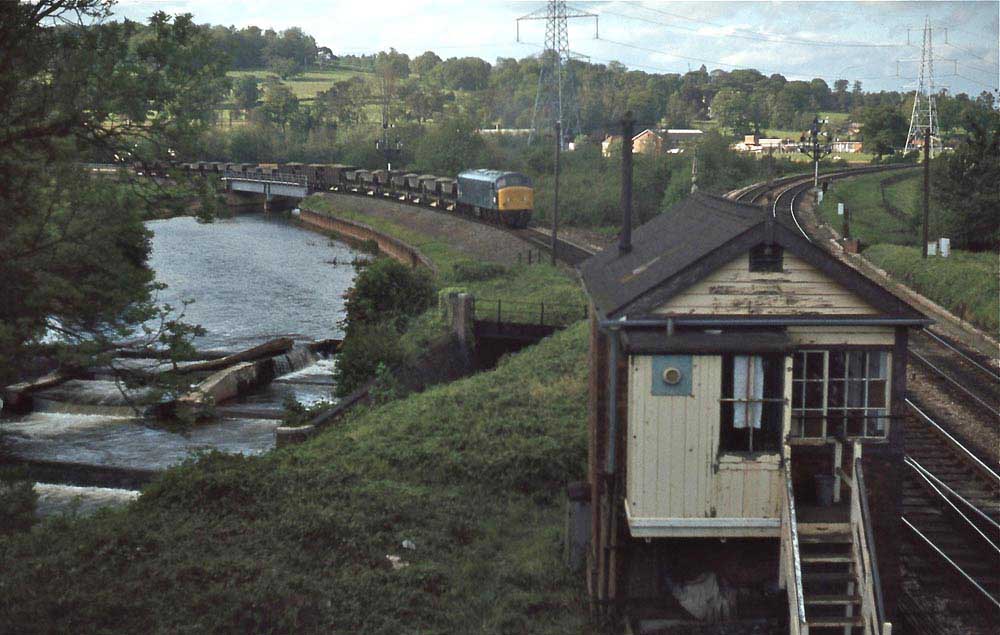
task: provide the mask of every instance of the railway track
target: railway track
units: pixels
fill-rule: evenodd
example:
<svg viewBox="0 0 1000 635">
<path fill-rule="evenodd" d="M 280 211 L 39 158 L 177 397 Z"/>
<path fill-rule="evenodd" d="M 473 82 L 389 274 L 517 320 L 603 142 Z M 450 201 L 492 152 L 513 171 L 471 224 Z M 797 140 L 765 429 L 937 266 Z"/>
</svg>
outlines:
<svg viewBox="0 0 1000 635">
<path fill-rule="evenodd" d="M 1000 620 L 1000 481 L 995 456 L 986 456 L 968 447 L 948 430 L 948 425 L 936 419 L 939 415 L 911 399 L 906 402 L 913 414 L 905 423 L 906 453 L 902 508 L 903 531 L 908 534 L 900 555 L 905 574 L 900 606 L 911 633 L 994 633 Z M 1000 376 L 988 359 L 927 328 L 913 334 L 908 350 L 911 359 L 952 397 L 963 404 L 963 414 L 974 417 L 996 449 L 997 426 L 1000 419 Z M 799 200 L 812 184 L 812 178 L 787 178 L 768 186 L 762 183 L 730 193 L 733 199 L 754 204 L 769 195 L 772 215 L 788 225 L 797 228 L 807 240 L 813 241 L 796 211 Z M 825 175 L 828 179 L 841 178 L 875 170 L 870 169 Z"/>
</svg>

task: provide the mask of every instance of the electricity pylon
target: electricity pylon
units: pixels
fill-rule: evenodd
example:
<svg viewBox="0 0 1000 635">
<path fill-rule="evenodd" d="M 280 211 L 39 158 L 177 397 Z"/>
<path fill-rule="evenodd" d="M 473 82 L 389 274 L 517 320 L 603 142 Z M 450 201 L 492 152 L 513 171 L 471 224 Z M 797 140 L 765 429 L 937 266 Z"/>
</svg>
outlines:
<svg viewBox="0 0 1000 635">
<path fill-rule="evenodd" d="M 598 16 L 569 6 L 564 1 L 549 0 L 544 7 L 517 19 L 517 35 L 520 42 L 520 21 L 537 20 L 546 20 L 545 50 L 540 58 L 540 70 L 535 102 L 532 114 L 531 130 L 528 140 L 530 144 L 539 127 L 539 113 L 541 108 L 543 125 L 562 121 L 567 110 L 575 116 L 576 109 L 571 87 L 564 91 L 564 61 L 574 55 L 569 49 L 568 20 L 578 18 L 594 18 L 596 35 L 598 27 Z"/>
<path fill-rule="evenodd" d="M 929 131 L 930 144 L 929 153 L 931 157 L 940 152 L 941 144 L 938 128 L 938 119 L 935 101 L 934 63 L 932 43 L 932 29 L 930 25 L 929 18 L 925 18 L 919 77 L 915 93 L 911 119 L 904 152 L 907 153 L 922 145 Z"/>
</svg>

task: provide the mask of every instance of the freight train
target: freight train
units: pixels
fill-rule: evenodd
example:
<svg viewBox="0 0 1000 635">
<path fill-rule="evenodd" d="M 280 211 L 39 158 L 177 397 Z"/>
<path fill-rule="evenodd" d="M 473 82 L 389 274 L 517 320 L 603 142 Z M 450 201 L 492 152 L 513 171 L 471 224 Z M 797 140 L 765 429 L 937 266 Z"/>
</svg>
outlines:
<svg viewBox="0 0 1000 635">
<path fill-rule="evenodd" d="M 518 172 L 480 169 L 462 171 L 454 178 L 384 169 L 368 170 L 349 165 L 335 164 L 272 163 L 263 164 L 207 162 L 135 166 L 137 171 L 154 176 L 167 176 L 172 168 L 203 175 L 240 176 L 278 181 L 287 180 L 306 184 L 313 191 L 329 191 L 390 198 L 406 202 L 464 214 L 513 228 L 524 228 L 529 224 L 533 208 L 534 192 L 530 178 Z"/>
</svg>

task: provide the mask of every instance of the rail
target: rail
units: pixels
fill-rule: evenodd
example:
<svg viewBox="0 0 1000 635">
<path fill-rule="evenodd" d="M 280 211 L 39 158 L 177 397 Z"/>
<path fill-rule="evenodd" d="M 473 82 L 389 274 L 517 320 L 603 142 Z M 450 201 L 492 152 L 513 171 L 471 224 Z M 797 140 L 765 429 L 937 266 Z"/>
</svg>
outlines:
<svg viewBox="0 0 1000 635">
<path fill-rule="evenodd" d="M 860 584 L 860 606 L 863 630 L 866 635 L 890 635 L 892 631 L 892 624 L 885 621 L 885 612 L 880 580 L 870 511 L 861 461 L 860 456 L 854 460 L 854 476 L 849 482 L 851 489 L 850 517 L 853 557 L 858 568 L 857 573 Z"/>
<path fill-rule="evenodd" d="M 1000 486 L 1000 476 L 991 467 L 987 465 L 977 456 L 970 450 L 963 445 L 953 436 L 938 424 L 928 415 L 915 404 L 911 399 L 907 397 L 904 402 L 913 410 L 938 433 L 944 438 L 950 447 L 958 452 L 960 456 L 974 467 L 986 477 L 994 482 L 996 486 Z"/>
<path fill-rule="evenodd" d="M 950 496 L 965 506 L 989 526 L 990 530 L 995 530 L 1000 536 L 1000 525 L 981 510 L 954 490 L 917 461 L 908 455 L 903 461 L 909 466 L 916 471 L 929 488 L 947 503 L 970 527 L 1000 555 L 1000 546 L 984 534 L 975 523 L 959 509 L 955 505 L 949 498 Z"/>
<path fill-rule="evenodd" d="M 802 567 L 799 546 L 799 538 L 790 465 L 786 463 L 784 471 L 785 486 L 782 498 L 782 515 L 780 553 L 782 578 L 787 592 L 789 608 L 789 631 L 791 635 L 808 635 L 809 629 L 806 617 L 802 577 Z M 785 456 L 790 456 L 790 449 L 786 446 Z"/>
<path fill-rule="evenodd" d="M 978 403 L 995 417 L 1000 417 L 1000 410 L 994 407 L 963 384 L 952 377 L 933 364 L 933 363 L 915 350 L 910 349 L 909 354 L 943 379 L 961 391 L 967 396 Z"/>
<path fill-rule="evenodd" d="M 994 598 L 974 579 L 929 539 L 917 528 L 903 516 L 902 522 L 912 531 L 933 551 L 950 566 L 962 577 L 987 598 L 991 600 L 996 607 L 1000 609 L 1000 603 Z"/>
<path fill-rule="evenodd" d="M 537 302 L 523 302 L 500 299 L 485 299 L 475 298 L 473 305 L 473 316 L 475 321 L 490 322 L 498 324 L 534 325 L 557 328 L 565 327 L 587 317 L 587 306 L 583 305 Z"/>
</svg>

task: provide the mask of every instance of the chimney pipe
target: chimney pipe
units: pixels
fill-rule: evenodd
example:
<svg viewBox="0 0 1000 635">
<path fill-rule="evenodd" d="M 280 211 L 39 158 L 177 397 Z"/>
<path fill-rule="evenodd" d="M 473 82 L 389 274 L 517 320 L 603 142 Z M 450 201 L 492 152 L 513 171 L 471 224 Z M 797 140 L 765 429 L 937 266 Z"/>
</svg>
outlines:
<svg viewBox="0 0 1000 635">
<path fill-rule="evenodd" d="M 633 136 L 633 116 L 631 111 L 627 111 L 621 122 L 622 128 L 622 164 L 621 187 L 621 205 L 623 213 L 623 225 L 620 237 L 619 251 L 622 256 L 631 251 L 632 213 L 632 185 L 633 169 L 632 162 L 633 146 L 632 142 Z"/>
</svg>

